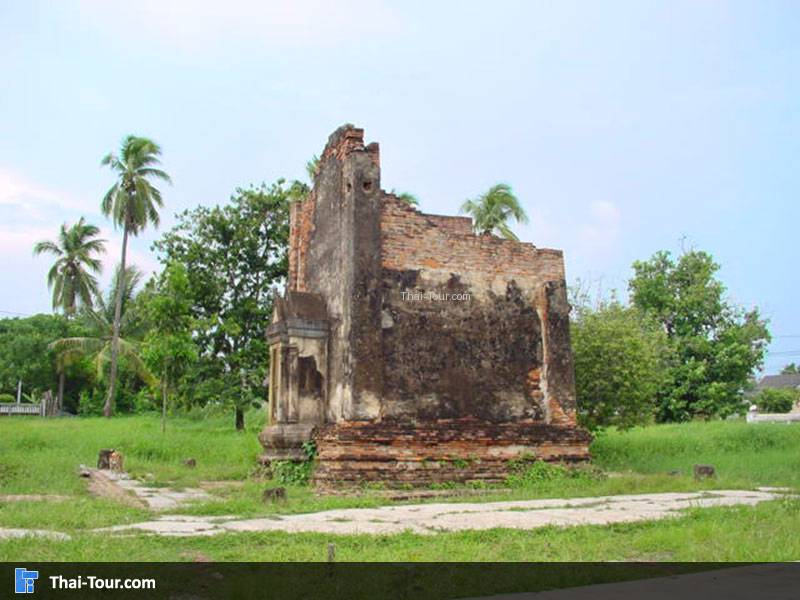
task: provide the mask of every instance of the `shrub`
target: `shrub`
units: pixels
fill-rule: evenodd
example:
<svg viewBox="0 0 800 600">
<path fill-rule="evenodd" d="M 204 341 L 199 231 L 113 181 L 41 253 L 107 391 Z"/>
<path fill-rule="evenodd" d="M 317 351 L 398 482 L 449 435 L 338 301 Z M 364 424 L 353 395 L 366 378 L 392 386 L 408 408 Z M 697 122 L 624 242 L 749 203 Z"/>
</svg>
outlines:
<svg viewBox="0 0 800 600">
<path fill-rule="evenodd" d="M 756 398 L 756 404 L 760 412 L 773 413 L 786 413 L 791 411 L 796 402 L 800 399 L 800 394 L 797 390 L 783 388 L 785 389 L 765 389 L 760 392 Z"/>
<path fill-rule="evenodd" d="M 605 479 L 605 474 L 598 468 L 590 465 L 569 467 L 560 463 L 550 463 L 529 457 L 522 457 L 509 463 L 511 473 L 506 480 L 506 484 L 512 487 L 520 487 L 539 486 L 567 481 L 592 481 Z"/>
<path fill-rule="evenodd" d="M 284 485 L 306 485 L 310 479 L 314 466 L 314 459 L 316 455 L 316 445 L 313 440 L 303 443 L 302 448 L 306 456 L 305 460 L 301 462 L 297 462 L 288 460 L 274 461 L 271 465 L 272 475 L 275 480 Z"/>
<path fill-rule="evenodd" d="M 78 414 L 82 416 L 97 416 L 101 415 L 104 401 L 104 395 L 103 391 L 95 388 L 80 391 L 78 410 Z"/>
<path fill-rule="evenodd" d="M 12 395 L 7 393 L 0 393 L 0 403 L 12 403 L 16 402 L 16 398 Z"/>
<path fill-rule="evenodd" d="M 666 336 L 656 323 L 646 318 L 638 311 L 613 300 L 594 307 L 585 302 L 577 306 L 571 325 L 572 342 L 574 354 L 578 414 L 581 425 L 593 432 L 612 425 L 624 429 L 647 423 L 653 417 L 656 394 L 665 377 L 665 362 L 668 352 Z"/>
</svg>

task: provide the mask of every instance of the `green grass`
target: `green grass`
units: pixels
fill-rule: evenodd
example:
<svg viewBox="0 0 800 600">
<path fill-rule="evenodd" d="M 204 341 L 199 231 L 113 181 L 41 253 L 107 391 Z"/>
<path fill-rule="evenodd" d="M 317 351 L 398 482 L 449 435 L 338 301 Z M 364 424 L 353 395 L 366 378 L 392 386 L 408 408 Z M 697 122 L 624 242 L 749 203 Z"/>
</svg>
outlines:
<svg viewBox="0 0 800 600">
<path fill-rule="evenodd" d="M 592 452 L 597 464 L 610 471 L 628 471 L 645 475 L 649 475 L 678 470 L 685 475 L 691 475 L 693 463 L 709 463 L 717 468 L 717 486 L 733 487 L 784 486 L 800 488 L 800 427 L 793 424 L 770 423 L 750 424 L 743 421 L 712 421 L 652 426 L 621 433 L 613 431 L 601 434 L 592 446 Z"/>
<path fill-rule="evenodd" d="M 211 537 L 174 538 L 139 535 L 119 537 L 78 534 L 70 541 L 55 542 L 38 539 L 19 539 L 0 542 L 0 561 L 25 560 L 46 561 L 124 561 L 133 559 L 151 561 L 213 560 L 218 561 L 324 561 L 328 543 L 336 543 L 336 560 L 347 561 L 778 561 L 796 560 L 800 554 L 800 500 L 779 500 L 751 507 L 692 509 L 684 517 L 644 523 L 564 528 L 549 527 L 531 531 L 501 529 L 420 535 L 408 533 L 387 536 L 266 533 L 223 534 Z"/>
<path fill-rule="evenodd" d="M 88 417 L 43 420 L 37 417 L 12 417 L 0 419 L 0 488 L 5 493 L 42 493 L 61 494 L 80 493 L 86 485 L 76 475 L 79 464 L 95 466 L 99 449 L 113 448 L 123 452 L 125 470 L 138 477 L 152 475 L 154 482 L 178 486 L 193 486 L 204 480 L 238 480 L 246 478 L 255 467 L 260 448 L 256 435 L 265 422 L 262 415 L 252 412 L 245 432 L 237 433 L 230 418 L 215 418 L 202 420 L 169 419 L 166 434 L 161 434 L 159 417 L 150 415 L 116 417 L 111 419 Z M 195 458 L 198 465 L 193 469 L 187 468 L 182 462 L 189 458 Z"/>
<path fill-rule="evenodd" d="M 0 560 L 192 560 L 201 555 L 217 560 L 322 560 L 327 541 L 335 541 L 340 560 L 788 560 L 800 557 L 798 503 L 790 500 L 767 503 L 753 508 L 716 508 L 691 511 L 683 518 L 653 523 L 605 527 L 549 528 L 531 532 L 506 531 L 446 533 L 433 536 L 327 536 L 312 534 L 226 534 L 209 538 L 162 538 L 139 535 L 114 537 L 91 534 L 88 529 L 148 519 L 151 513 L 89 496 L 77 472 L 78 464 L 94 465 L 99 448 L 116 448 L 124 454 L 126 470 L 156 486 L 189 487 L 204 481 L 244 481 L 244 485 L 212 490 L 214 500 L 175 511 L 183 514 L 261 516 L 352 507 L 374 507 L 392 502 L 374 492 L 345 496 L 319 496 L 309 487 L 288 486 L 288 501 L 264 504 L 260 497 L 265 486 L 279 484 L 255 478 L 259 446 L 256 435 L 264 423 L 262 414 L 249 414 L 247 432 L 236 433 L 229 418 L 198 420 L 172 418 L 164 435 L 157 416 L 58 419 L 0 418 L 0 494 L 63 494 L 71 499 L 58 502 L 0 502 L 0 526 L 59 530 L 73 536 L 71 541 L 57 542 L 29 539 L 0 541 Z M 598 436 L 592 447 L 596 466 L 609 476 L 599 477 L 594 472 L 534 471 L 517 478 L 514 486 L 478 497 L 450 498 L 446 501 L 505 500 L 731 488 L 752 488 L 764 485 L 800 488 L 800 427 L 781 424 L 749 425 L 743 422 L 701 422 L 640 428 L 627 432 L 608 431 Z M 718 469 L 716 480 L 697 482 L 690 475 L 694 463 L 711 463 Z M 198 461 L 193 470 L 182 463 L 190 456 Z"/>
</svg>

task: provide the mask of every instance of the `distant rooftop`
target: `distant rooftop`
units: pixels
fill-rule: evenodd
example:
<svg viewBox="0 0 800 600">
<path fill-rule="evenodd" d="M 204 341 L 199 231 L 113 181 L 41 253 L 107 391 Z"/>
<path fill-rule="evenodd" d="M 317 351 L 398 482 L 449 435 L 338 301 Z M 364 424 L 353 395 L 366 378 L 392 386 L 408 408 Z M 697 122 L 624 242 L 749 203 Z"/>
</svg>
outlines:
<svg viewBox="0 0 800 600">
<path fill-rule="evenodd" d="M 800 373 L 789 373 L 791 374 L 770 375 L 763 377 L 756 386 L 756 390 L 768 389 L 791 388 L 800 388 Z"/>
</svg>

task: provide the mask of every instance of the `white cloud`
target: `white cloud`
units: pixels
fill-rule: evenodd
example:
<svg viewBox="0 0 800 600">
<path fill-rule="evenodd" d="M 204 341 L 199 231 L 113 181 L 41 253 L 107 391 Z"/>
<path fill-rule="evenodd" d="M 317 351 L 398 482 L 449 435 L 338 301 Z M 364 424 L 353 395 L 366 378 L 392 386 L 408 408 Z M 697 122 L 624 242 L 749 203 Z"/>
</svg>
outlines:
<svg viewBox="0 0 800 600">
<path fill-rule="evenodd" d="M 216 0 L 140 0 L 128 3 L 110 3 L 99 0 L 83 0 L 80 5 L 86 22 L 100 21 L 101 30 L 136 38 L 139 44 L 143 33 L 166 45 L 186 50 L 200 50 L 206 47 L 234 40 L 253 43 L 263 46 L 322 47 L 350 40 L 362 42 L 364 36 L 375 37 L 396 29 L 397 15 L 388 5 L 374 0 L 354 0 L 331 2 L 323 0 L 230 0 L 223 2 Z"/>
<path fill-rule="evenodd" d="M 13 170 L 0 166 L 0 208 L 3 212 L 3 220 L 7 225 L 9 221 L 32 220 L 41 220 L 47 218 L 52 218 L 51 212 L 65 209 L 77 211 L 86 210 L 87 204 L 72 198 L 69 194 L 53 190 L 30 181 L 26 178 Z"/>
<path fill-rule="evenodd" d="M 49 294 L 46 287 L 46 274 L 52 263 L 52 256 L 33 256 L 32 249 L 36 242 L 47 239 L 54 240 L 62 223 L 73 223 L 83 214 L 92 222 L 101 227 L 99 237 L 107 240 L 105 254 L 101 257 L 103 268 L 100 283 L 103 289 L 108 288 L 115 266 L 120 259 L 121 245 L 121 233 L 113 229 L 97 212 L 97 203 L 80 202 L 65 192 L 55 190 L 32 181 L 7 168 L 0 166 L 0 269 L 9 284 L 0 288 L 0 310 L 11 310 L 26 314 L 33 312 L 49 310 Z M 148 240 L 131 238 L 128 249 L 128 264 L 135 264 L 143 271 L 146 278 L 159 268 L 156 258 L 147 250 Z"/>
<path fill-rule="evenodd" d="M 579 226 L 578 230 L 580 243 L 585 251 L 607 255 L 617 247 L 621 228 L 622 215 L 618 207 L 610 201 L 600 200 L 590 202 L 588 214 L 591 219 Z"/>
</svg>

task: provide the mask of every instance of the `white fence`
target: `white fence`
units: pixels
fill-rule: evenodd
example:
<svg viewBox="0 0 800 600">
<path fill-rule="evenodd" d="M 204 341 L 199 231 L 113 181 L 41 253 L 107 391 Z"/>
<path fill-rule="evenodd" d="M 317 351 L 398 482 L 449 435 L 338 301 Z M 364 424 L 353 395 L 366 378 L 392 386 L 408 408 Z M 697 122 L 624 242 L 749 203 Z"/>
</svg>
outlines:
<svg viewBox="0 0 800 600">
<path fill-rule="evenodd" d="M 759 413 L 758 408 L 753 404 L 748 412 L 746 419 L 748 423 L 769 422 L 782 422 L 787 423 L 796 422 L 800 423 L 800 411 L 797 410 L 797 407 L 788 413 Z"/>
<path fill-rule="evenodd" d="M 45 404 L 43 402 L 36 404 L 10 403 L 0 403 L 0 416 L 7 415 L 25 415 L 44 416 L 45 412 Z"/>
</svg>

